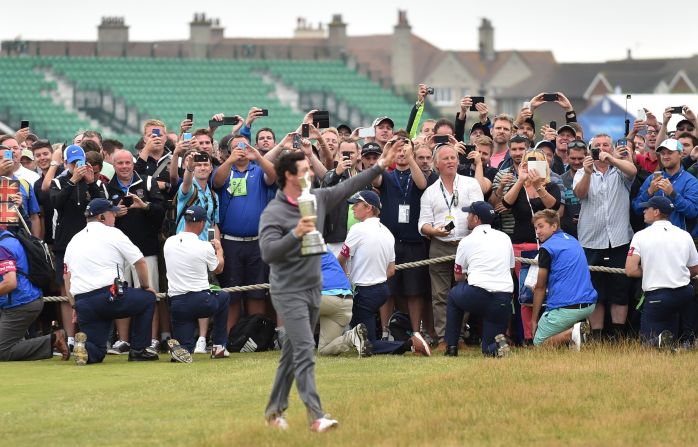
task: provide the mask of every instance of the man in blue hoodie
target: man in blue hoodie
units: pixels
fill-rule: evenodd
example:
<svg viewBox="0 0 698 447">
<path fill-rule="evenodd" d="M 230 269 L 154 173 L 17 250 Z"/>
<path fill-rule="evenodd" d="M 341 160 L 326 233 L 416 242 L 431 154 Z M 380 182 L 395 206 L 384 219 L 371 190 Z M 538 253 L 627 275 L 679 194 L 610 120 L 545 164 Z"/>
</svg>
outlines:
<svg viewBox="0 0 698 447">
<path fill-rule="evenodd" d="M 679 228 L 685 230 L 690 229 L 687 225 L 688 221 L 696 219 L 698 215 L 698 180 L 684 170 L 681 164 L 682 146 L 677 139 L 666 139 L 657 147 L 656 151 L 660 159 L 663 169 L 654 173 L 646 179 L 632 204 L 634 211 L 641 216 L 644 210 L 642 204 L 648 202 L 652 196 L 664 196 L 669 198 L 676 208 L 669 218 L 670 222 Z M 698 235 L 698 225 L 692 229 L 691 234 L 694 238 Z"/>
</svg>

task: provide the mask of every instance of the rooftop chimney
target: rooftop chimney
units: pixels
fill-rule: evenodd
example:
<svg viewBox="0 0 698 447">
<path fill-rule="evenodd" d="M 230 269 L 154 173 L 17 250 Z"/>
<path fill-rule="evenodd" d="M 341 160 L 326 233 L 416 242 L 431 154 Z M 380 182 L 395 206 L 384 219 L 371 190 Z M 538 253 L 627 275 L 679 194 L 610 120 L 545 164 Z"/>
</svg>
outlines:
<svg viewBox="0 0 698 447">
<path fill-rule="evenodd" d="M 481 61 L 485 61 L 490 62 L 496 60 L 496 53 L 494 49 L 494 29 L 489 19 L 483 18 L 479 30 L 479 52 Z"/>
<path fill-rule="evenodd" d="M 329 44 L 331 56 L 335 58 L 346 52 L 347 35 L 346 30 L 347 25 L 343 22 L 341 14 L 335 14 L 328 26 L 329 32 Z"/>
<path fill-rule="evenodd" d="M 97 51 L 100 56 L 121 56 L 125 55 L 125 48 L 128 42 L 128 26 L 126 26 L 124 17 L 102 17 L 101 23 L 98 27 Z"/>
<path fill-rule="evenodd" d="M 392 51 L 391 68 L 393 84 L 397 89 L 413 90 L 414 86 L 414 66 L 411 28 L 407 19 L 407 12 L 404 10 L 398 10 L 398 22 L 394 28 L 392 43 Z"/>
</svg>

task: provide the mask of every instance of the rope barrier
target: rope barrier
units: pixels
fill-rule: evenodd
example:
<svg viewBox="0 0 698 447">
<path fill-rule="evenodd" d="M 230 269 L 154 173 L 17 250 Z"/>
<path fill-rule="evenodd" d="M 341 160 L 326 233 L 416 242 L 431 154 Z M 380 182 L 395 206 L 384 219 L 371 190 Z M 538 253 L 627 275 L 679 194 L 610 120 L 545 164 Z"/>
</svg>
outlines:
<svg viewBox="0 0 698 447">
<path fill-rule="evenodd" d="M 445 256 L 400 264 L 395 266 L 395 270 L 402 270 L 426 266 L 441 263 L 455 261 L 455 255 Z M 267 282 L 260 284 L 230 287 L 220 289 L 221 291 L 234 292 L 243 292 L 255 290 L 265 290 L 271 288 Z M 589 271 L 619 274 L 625 274 L 624 269 L 618 268 L 612 268 L 600 266 L 589 266 Z M 42 298 L 44 302 L 66 302 L 69 300 L 64 296 L 46 296 Z M 515 257 L 516 261 L 524 264 L 537 265 L 537 260 L 528 258 Z M 158 300 L 166 298 L 166 293 L 157 293 L 156 297 Z"/>
</svg>

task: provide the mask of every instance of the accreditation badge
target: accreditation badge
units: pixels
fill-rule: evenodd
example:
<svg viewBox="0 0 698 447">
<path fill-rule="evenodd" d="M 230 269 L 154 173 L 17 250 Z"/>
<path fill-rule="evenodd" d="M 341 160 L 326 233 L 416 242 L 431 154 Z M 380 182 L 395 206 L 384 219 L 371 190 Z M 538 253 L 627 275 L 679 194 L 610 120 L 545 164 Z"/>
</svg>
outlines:
<svg viewBox="0 0 698 447">
<path fill-rule="evenodd" d="M 247 196 L 246 178 L 231 178 L 229 184 L 228 191 L 233 197 L 242 196 Z"/>
<path fill-rule="evenodd" d="M 398 208 L 398 223 L 403 224 L 408 224 L 410 219 L 410 205 L 408 204 L 400 204 Z"/>
</svg>

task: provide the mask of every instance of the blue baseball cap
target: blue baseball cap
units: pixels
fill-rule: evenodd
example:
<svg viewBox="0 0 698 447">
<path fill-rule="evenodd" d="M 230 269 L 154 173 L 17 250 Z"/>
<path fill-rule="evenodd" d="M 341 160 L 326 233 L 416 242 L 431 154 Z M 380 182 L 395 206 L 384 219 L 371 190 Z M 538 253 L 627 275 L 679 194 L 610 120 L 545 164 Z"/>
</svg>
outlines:
<svg viewBox="0 0 698 447">
<path fill-rule="evenodd" d="M 185 221 L 190 222 L 199 222 L 208 221 L 207 211 L 202 207 L 197 205 L 193 205 L 188 208 L 184 213 L 184 217 Z"/>
<path fill-rule="evenodd" d="M 64 155 L 65 159 L 68 163 L 72 163 L 78 160 L 85 160 L 85 155 L 84 151 L 80 146 L 76 145 L 71 145 L 66 148 Z"/>
<path fill-rule="evenodd" d="M 464 212 L 472 213 L 478 217 L 483 224 L 490 224 L 494 219 L 496 215 L 494 209 L 489 203 L 482 201 L 471 202 L 470 206 L 463 207 L 462 210 Z"/>
<path fill-rule="evenodd" d="M 348 199 L 348 203 L 352 204 L 356 204 L 360 201 L 372 206 L 378 209 L 381 209 L 381 204 L 379 196 L 375 192 L 371 191 L 360 191 Z"/>
<path fill-rule="evenodd" d="M 86 208 L 85 213 L 85 217 L 93 217 L 106 212 L 119 212 L 119 207 L 113 205 L 109 200 L 101 198 L 97 198 L 90 201 Z"/>
<path fill-rule="evenodd" d="M 654 208 L 660 211 L 662 214 L 669 215 L 674 211 L 675 207 L 669 198 L 662 196 L 653 196 L 646 202 L 641 203 L 640 207 L 644 209 L 647 208 Z"/>
</svg>

